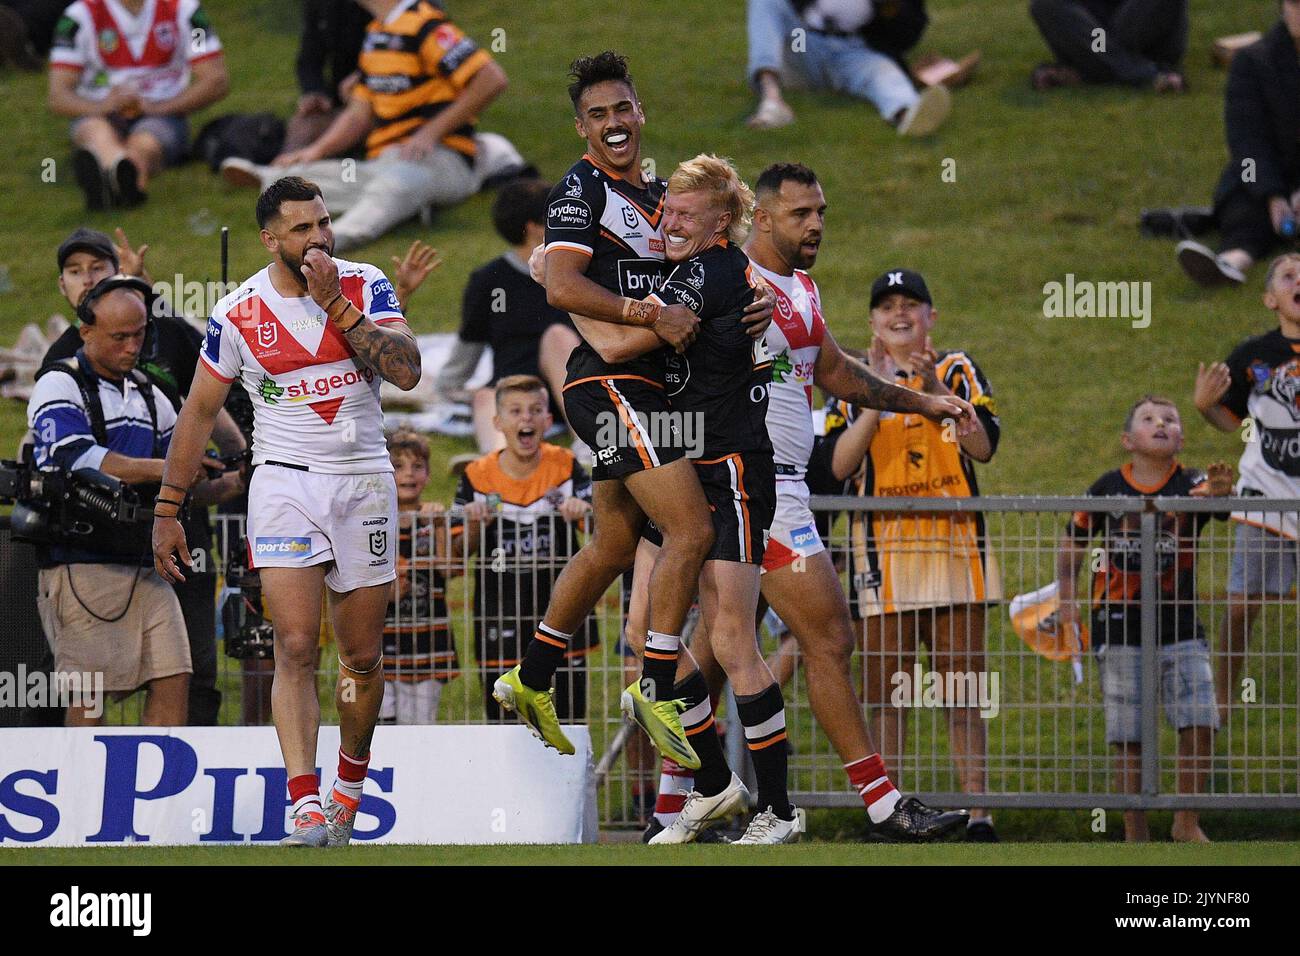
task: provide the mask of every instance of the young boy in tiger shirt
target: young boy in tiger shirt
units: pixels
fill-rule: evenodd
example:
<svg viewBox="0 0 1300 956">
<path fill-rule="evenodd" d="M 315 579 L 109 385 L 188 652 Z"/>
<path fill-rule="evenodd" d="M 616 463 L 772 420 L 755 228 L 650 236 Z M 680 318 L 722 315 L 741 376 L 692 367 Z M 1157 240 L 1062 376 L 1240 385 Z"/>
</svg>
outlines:
<svg viewBox="0 0 1300 956">
<path fill-rule="evenodd" d="M 397 576 L 389 603 L 383 640 L 385 689 L 379 721 L 386 724 L 436 724 L 441 693 L 447 681 L 459 676 L 459 667 L 446 597 L 446 575 L 451 572 L 448 555 L 456 556 L 442 504 L 420 500 L 429 480 L 429 445 L 423 435 L 405 427 L 387 434 L 389 455 L 393 463 L 398 502 L 399 538 L 397 552 Z"/>
<path fill-rule="evenodd" d="M 985 539 L 983 515 L 966 513 L 901 513 L 859 512 L 850 515 L 850 601 L 864 645 L 866 703 L 872 710 L 872 732 L 887 766 L 898 768 L 904 748 L 905 713 L 890 700 L 899 684 L 895 674 L 913 678 L 918 643 L 927 645 L 932 672 L 978 675 L 984 672 L 985 604 L 1002 599 L 1000 576 Z M 938 315 L 924 278 L 913 270 L 893 269 L 874 280 L 870 298 L 872 341 L 867 360 L 878 375 L 915 390 L 964 398 L 976 408 L 977 428 L 959 439 L 955 429 L 915 415 L 856 408 L 842 401 L 828 414 L 826 448 L 835 480 L 850 479 L 857 494 L 875 497 L 965 497 L 978 495 L 973 463 L 990 461 L 1001 434 L 990 385 L 972 359 L 960 349 L 936 353 L 929 337 Z M 949 742 L 962 788 L 971 793 L 985 792 L 987 738 L 978 700 L 943 700 L 949 727 Z M 997 841 L 991 818 L 982 808 L 973 808 L 966 839 L 983 842 Z"/>
<path fill-rule="evenodd" d="M 1057 558 L 1060 627 L 1079 627 L 1076 582 L 1096 535 L 1104 548 L 1104 563 L 1093 574 L 1090 615 L 1091 638 L 1100 668 L 1107 742 L 1114 748 L 1116 784 L 1120 793 L 1139 794 L 1141 782 L 1141 585 L 1140 514 L 1077 511 L 1067 526 Z M 1197 616 L 1196 547 L 1198 536 L 1211 517 L 1226 519 L 1226 513 L 1164 511 L 1159 514 L 1157 622 L 1159 692 L 1167 717 L 1177 732 L 1177 793 L 1203 793 L 1210 767 L 1214 734 L 1219 722 L 1207 641 Z M 1131 406 L 1121 440 L 1131 459 L 1119 469 L 1106 472 L 1088 490 L 1088 495 L 1133 497 L 1224 496 L 1233 492 L 1233 470 L 1219 461 L 1203 472 L 1184 467 L 1176 458 L 1184 443 L 1179 410 L 1166 398 L 1146 394 Z M 1194 810 L 1176 810 L 1170 835 L 1177 842 L 1208 842 Z M 1124 812 L 1125 836 L 1130 843 L 1150 839 L 1145 811 L 1132 809 Z"/>
<path fill-rule="evenodd" d="M 535 375 L 514 375 L 501 378 L 495 386 L 496 413 L 492 422 L 505 438 L 505 448 L 489 452 L 470 463 L 461 478 L 454 502 L 463 509 L 464 556 L 478 552 L 473 609 L 477 655 L 489 722 L 514 722 L 491 696 L 496 678 L 518 664 L 546 609 L 555 580 L 579 547 L 578 531 L 591 509 L 591 479 L 568 448 L 542 441 L 553 420 L 546 385 Z M 555 673 L 554 702 L 560 720 L 582 722 L 586 712 L 586 655 L 599 644 L 595 615 L 589 615 L 570 641 L 564 665 Z"/>
</svg>

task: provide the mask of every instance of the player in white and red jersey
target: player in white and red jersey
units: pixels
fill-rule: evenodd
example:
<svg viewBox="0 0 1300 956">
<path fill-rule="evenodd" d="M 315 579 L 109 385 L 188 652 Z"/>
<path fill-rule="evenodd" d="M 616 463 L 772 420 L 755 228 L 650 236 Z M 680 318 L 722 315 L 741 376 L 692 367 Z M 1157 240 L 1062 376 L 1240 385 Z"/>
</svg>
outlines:
<svg viewBox="0 0 1300 956">
<path fill-rule="evenodd" d="M 745 250 L 757 272 L 776 290 L 777 300 L 765 340 L 774 365 L 767 412 L 768 433 L 774 449 L 777 503 L 764 558 L 761 594 L 795 635 L 806 668 L 810 702 L 815 717 L 844 762 L 845 771 L 867 807 L 874 833 L 882 838 L 909 841 L 934 839 L 966 823 L 966 812 L 936 812 L 913 797 L 904 800 L 890 781 L 872 740 L 851 681 L 850 658 L 854 637 L 847 601 L 838 576 L 817 531 L 804 478 L 813 445 L 812 390 L 814 385 L 848 402 L 884 410 L 915 412 L 937 421 L 953 419 L 959 435 L 972 429 L 975 410 L 961 398 L 930 396 L 886 382 L 841 350 L 825 324 L 817 287 L 806 271 L 814 262 L 821 242 L 826 202 L 815 173 L 801 164 L 774 164 L 757 179 L 755 220 Z"/>
<path fill-rule="evenodd" d="M 200 366 L 174 432 L 154 525 L 155 565 L 165 580 L 184 580 L 177 561 L 190 565 L 184 534 L 174 515 L 188 487 L 176 484 L 176 475 L 193 474 L 230 385 L 239 377 L 251 398 L 255 411 L 254 474 L 250 484 L 247 529 L 250 566 L 258 569 L 275 628 L 274 718 L 285 761 L 295 829 L 283 842 L 288 845 L 322 846 L 348 843 L 369 760 L 371 739 L 383 698 L 382 639 L 391 582 L 396 578 L 397 493 L 383 432 L 379 399 L 380 377 L 407 391 L 419 382 L 420 356 L 389 281 L 373 266 L 334 259 L 330 218 L 317 185 L 289 176 L 269 185 L 257 202 L 262 242 L 275 257 L 271 264 L 218 303 L 210 318 Z M 315 673 L 323 586 L 329 587 L 340 662 L 338 702 L 341 741 L 338 780 L 322 806 L 315 769 L 319 712 Z"/>
<path fill-rule="evenodd" d="M 188 139 L 187 116 L 222 98 L 230 87 L 220 42 L 198 0 L 78 0 L 67 7 L 55 28 L 50 57 L 49 102 L 54 113 L 72 118 L 73 170 L 92 210 L 116 204 L 130 206 L 144 202 L 148 180 L 162 168 L 185 159 Z"/>
</svg>

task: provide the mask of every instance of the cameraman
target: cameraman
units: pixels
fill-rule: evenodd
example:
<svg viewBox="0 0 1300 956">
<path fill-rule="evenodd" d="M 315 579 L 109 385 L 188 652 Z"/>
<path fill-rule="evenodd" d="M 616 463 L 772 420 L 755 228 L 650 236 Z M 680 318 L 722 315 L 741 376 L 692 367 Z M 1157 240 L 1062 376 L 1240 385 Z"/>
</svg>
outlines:
<svg viewBox="0 0 1300 956">
<path fill-rule="evenodd" d="M 189 723 L 193 726 L 217 725 L 221 696 L 216 687 L 218 671 L 214 606 L 217 576 L 215 566 L 205 572 L 187 576 L 185 583 L 174 585 L 188 632 L 193 672 L 189 688 Z M 58 289 L 75 311 L 85 294 L 99 281 L 120 272 L 152 283 L 144 262 L 148 244 L 133 248 L 120 228 L 116 232 L 116 242 L 103 232 L 79 227 L 58 247 Z M 183 318 L 172 315 L 166 299 L 151 292 L 145 298 L 153 323 L 136 364 L 177 410 L 190 389 L 203 336 Z M 214 426 L 213 439 L 221 455 L 232 456 L 245 452 L 248 443 L 232 416 L 223 410 Z M 194 509 L 184 527 L 191 547 L 207 554 L 211 551 L 212 533 L 206 509 Z M 74 355 L 82 345 L 82 337 L 74 324 L 53 343 L 42 360 L 42 367 Z M 246 410 L 251 424 L 251 406 Z M 237 398 L 247 399 L 241 390 Z"/>
<path fill-rule="evenodd" d="M 168 726 L 185 724 L 191 659 L 184 620 L 175 592 L 153 572 L 147 540 L 131 528 L 100 523 L 80 546 L 52 545 L 42 556 L 37 599 L 43 626 L 54 652 L 56 672 L 102 672 L 104 690 L 121 697 L 147 686 L 143 724 Z M 176 414 L 170 402 L 157 400 L 152 383 L 136 366 L 146 337 L 148 284 L 137 278 L 118 275 L 103 279 L 82 297 L 79 308 L 81 347 L 73 358 L 47 367 L 37 380 L 27 411 L 34 437 L 36 465 L 43 470 L 95 468 L 127 484 L 151 486 L 149 496 L 156 490 Z M 196 496 L 218 496 L 238 487 L 238 474 L 232 473 L 196 488 Z M 99 724 L 86 707 L 69 707 L 66 720 L 68 726 Z"/>
</svg>

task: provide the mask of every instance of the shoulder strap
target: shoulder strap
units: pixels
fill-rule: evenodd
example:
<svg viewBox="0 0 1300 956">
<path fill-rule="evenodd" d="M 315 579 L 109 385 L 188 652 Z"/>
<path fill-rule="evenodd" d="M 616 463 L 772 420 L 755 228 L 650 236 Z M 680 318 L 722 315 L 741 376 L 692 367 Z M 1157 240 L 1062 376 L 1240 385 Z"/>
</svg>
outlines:
<svg viewBox="0 0 1300 956">
<path fill-rule="evenodd" d="M 61 372 L 70 376 L 78 387 L 89 422 L 92 435 L 98 444 L 108 447 L 106 425 L 101 402 L 98 393 L 98 383 L 95 376 L 84 364 L 84 355 L 79 349 L 75 356 L 58 360 L 42 368 L 37 375 L 38 379 L 51 372 Z"/>
<path fill-rule="evenodd" d="M 145 403 L 150 417 L 153 439 L 153 458 L 162 457 L 155 396 L 153 385 L 148 375 L 135 367 L 131 372 L 131 377 L 138 388 Z"/>
</svg>

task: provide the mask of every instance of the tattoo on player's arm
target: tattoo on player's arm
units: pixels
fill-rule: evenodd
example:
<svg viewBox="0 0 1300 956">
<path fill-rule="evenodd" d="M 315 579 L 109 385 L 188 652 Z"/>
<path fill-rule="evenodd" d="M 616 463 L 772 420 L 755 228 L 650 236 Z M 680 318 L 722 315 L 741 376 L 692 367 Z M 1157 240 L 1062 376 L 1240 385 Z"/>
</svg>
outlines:
<svg viewBox="0 0 1300 956">
<path fill-rule="evenodd" d="M 919 411 L 924 408 L 923 394 L 886 381 L 868 367 L 845 354 L 838 365 L 842 373 L 838 376 L 840 388 L 830 389 L 836 397 L 862 407 L 888 411 L 904 412 Z"/>
<path fill-rule="evenodd" d="M 380 327 L 367 317 L 346 332 L 345 337 L 354 351 L 384 379 L 406 391 L 415 387 L 421 377 L 421 358 L 418 345 L 412 334 L 405 329 Z"/>
</svg>

